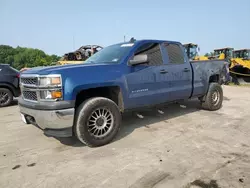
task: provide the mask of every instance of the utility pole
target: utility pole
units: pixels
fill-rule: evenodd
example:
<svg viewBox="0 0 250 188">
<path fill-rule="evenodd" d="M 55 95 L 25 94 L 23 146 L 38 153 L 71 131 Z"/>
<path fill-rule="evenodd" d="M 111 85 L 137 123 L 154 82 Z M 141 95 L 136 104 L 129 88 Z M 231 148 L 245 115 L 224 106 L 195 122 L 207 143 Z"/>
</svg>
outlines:
<svg viewBox="0 0 250 188">
<path fill-rule="evenodd" d="M 73 34 L 73 50 L 75 50 L 75 38 Z"/>
</svg>

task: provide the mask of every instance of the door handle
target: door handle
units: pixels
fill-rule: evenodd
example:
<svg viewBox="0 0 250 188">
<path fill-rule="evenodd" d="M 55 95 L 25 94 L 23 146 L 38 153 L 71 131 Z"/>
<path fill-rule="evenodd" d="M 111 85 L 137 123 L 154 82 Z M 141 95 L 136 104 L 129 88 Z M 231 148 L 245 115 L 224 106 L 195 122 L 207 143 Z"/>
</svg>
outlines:
<svg viewBox="0 0 250 188">
<path fill-rule="evenodd" d="M 169 72 L 164 69 L 163 69 L 159 71 L 161 72 L 159 73 L 164 74 Z"/>
<path fill-rule="evenodd" d="M 182 71 L 185 72 L 190 72 L 190 69 L 186 68 Z"/>
</svg>

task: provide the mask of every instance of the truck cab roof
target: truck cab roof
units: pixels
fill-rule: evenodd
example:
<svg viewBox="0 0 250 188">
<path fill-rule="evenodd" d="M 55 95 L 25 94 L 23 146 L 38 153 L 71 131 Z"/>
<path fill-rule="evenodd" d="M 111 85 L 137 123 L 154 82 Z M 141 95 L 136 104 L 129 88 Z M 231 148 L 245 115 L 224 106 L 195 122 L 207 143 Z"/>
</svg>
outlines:
<svg viewBox="0 0 250 188">
<path fill-rule="evenodd" d="M 159 43 L 167 42 L 166 43 L 170 42 L 168 43 L 175 43 L 182 44 L 180 42 L 176 41 L 167 40 L 163 40 L 149 39 L 142 39 L 138 40 L 133 41 L 135 42 L 130 42 L 130 41 L 118 43 L 119 44 L 136 43 L 134 44 L 144 42 L 142 43 L 146 42 Z"/>
<path fill-rule="evenodd" d="M 152 43 L 153 45 L 153 43 L 157 44 L 168 43 L 177 44 L 182 46 L 182 43 L 178 42 L 179 41 L 164 40 L 148 39 L 141 39 L 139 40 L 129 41 L 117 43 L 110 46 L 117 45 L 123 47 L 128 46 L 126 47 L 131 47 L 136 46 L 147 43 Z"/>
</svg>

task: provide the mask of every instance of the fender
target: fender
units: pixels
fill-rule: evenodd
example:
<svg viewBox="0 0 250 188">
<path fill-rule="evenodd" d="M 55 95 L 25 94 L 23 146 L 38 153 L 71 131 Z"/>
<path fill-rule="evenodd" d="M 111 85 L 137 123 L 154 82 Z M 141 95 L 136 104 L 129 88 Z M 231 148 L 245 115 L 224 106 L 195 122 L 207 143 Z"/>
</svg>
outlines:
<svg viewBox="0 0 250 188">
<path fill-rule="evenodd" d="M 106 87 L 119 87 L 120 89 L 120 94 L 123 101 L 121 102 L 123 103 L 125 102 L 127 94 L 126 91 L 127 91 L 124 84 L 120 82 L 106 82 L 104 83 L 95 83 L 79 85 L 71 89 L 72 92 L 68 93 L 66 101 L 67 100 L 76 100 L 77 95 L 82 91 L 85 90 Z M 65 85 L 65 87 L 66 91 L 68 87 L 72 87 L 73 86 L 69 86 Z"/>
<path fill-rule="evenodd" d="M 104 87 L 112 87 L 116 86 L 120 88 L 123 96 L 125 95 L 124 90 L 125 92 L 124 87 L 124 86 L 119 84 L 105 83 L 99 83 L 97 84 L 86 84 L 78 86 L 77 87 L 73 89 L 72 98 L 73 100 L 76 99 L 77 94 L 84 90 L 97 88 Z"/>
<path fill-rule="evenodd" d="M 104 89 L 107 88 L 114 87 L 119 88 L 119 92 L 116 92 L 114 93 L 117 97 L 116 101 L 119 106 L 121 111 L 122 111 L 127 107 L 123 105 L 126 101 L 126 94 L 124 92 L 126 91 L 122 85 L 114 84 L 102 83 L 104 84 L 88 84 L 77 86 L 73 91 L 71 95 L 72 95 L 71 97 L 74 101 L 77 100 L 77 95 L 83 91 L 85 91 L 93 89 L 97 89 L 96 91 L 98 91 L 98 89 L 104 88 Z M 97 95 L 99 94 L 97 93 L 96 93 Z"/>
</svg>

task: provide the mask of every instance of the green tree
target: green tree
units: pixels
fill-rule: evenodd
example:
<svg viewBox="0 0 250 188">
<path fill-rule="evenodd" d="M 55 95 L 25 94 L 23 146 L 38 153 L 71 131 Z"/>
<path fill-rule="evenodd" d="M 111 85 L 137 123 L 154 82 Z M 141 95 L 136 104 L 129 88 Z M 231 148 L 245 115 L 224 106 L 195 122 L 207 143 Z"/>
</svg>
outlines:
<svg viewBox="0 0 250 188">
<path fill-rule="evenodd" d="M 60 58 L 59 56 L 52 54 L 54 55 L 49 55 L 47 54 L 43 51 L 38 49 L 28 48 L 21 47 L 19 46 L 15 48 L 12 47 L 7 45 L 0 45 L 0 64 L 9 64 L 15 68 L 20 70 L 21 68 L 28 67 L 47 66 L 51 65 L 54 62 L 58 61 Z"/>
<path fill-rule="evenodd" d="M 6 45 L 0 45 L 0 64 L 8 64 L 12 65 L 14 58 L 13 60 L 13 56 L 15 55 L 15 49 L 10 46 Z"/>
</svg>

